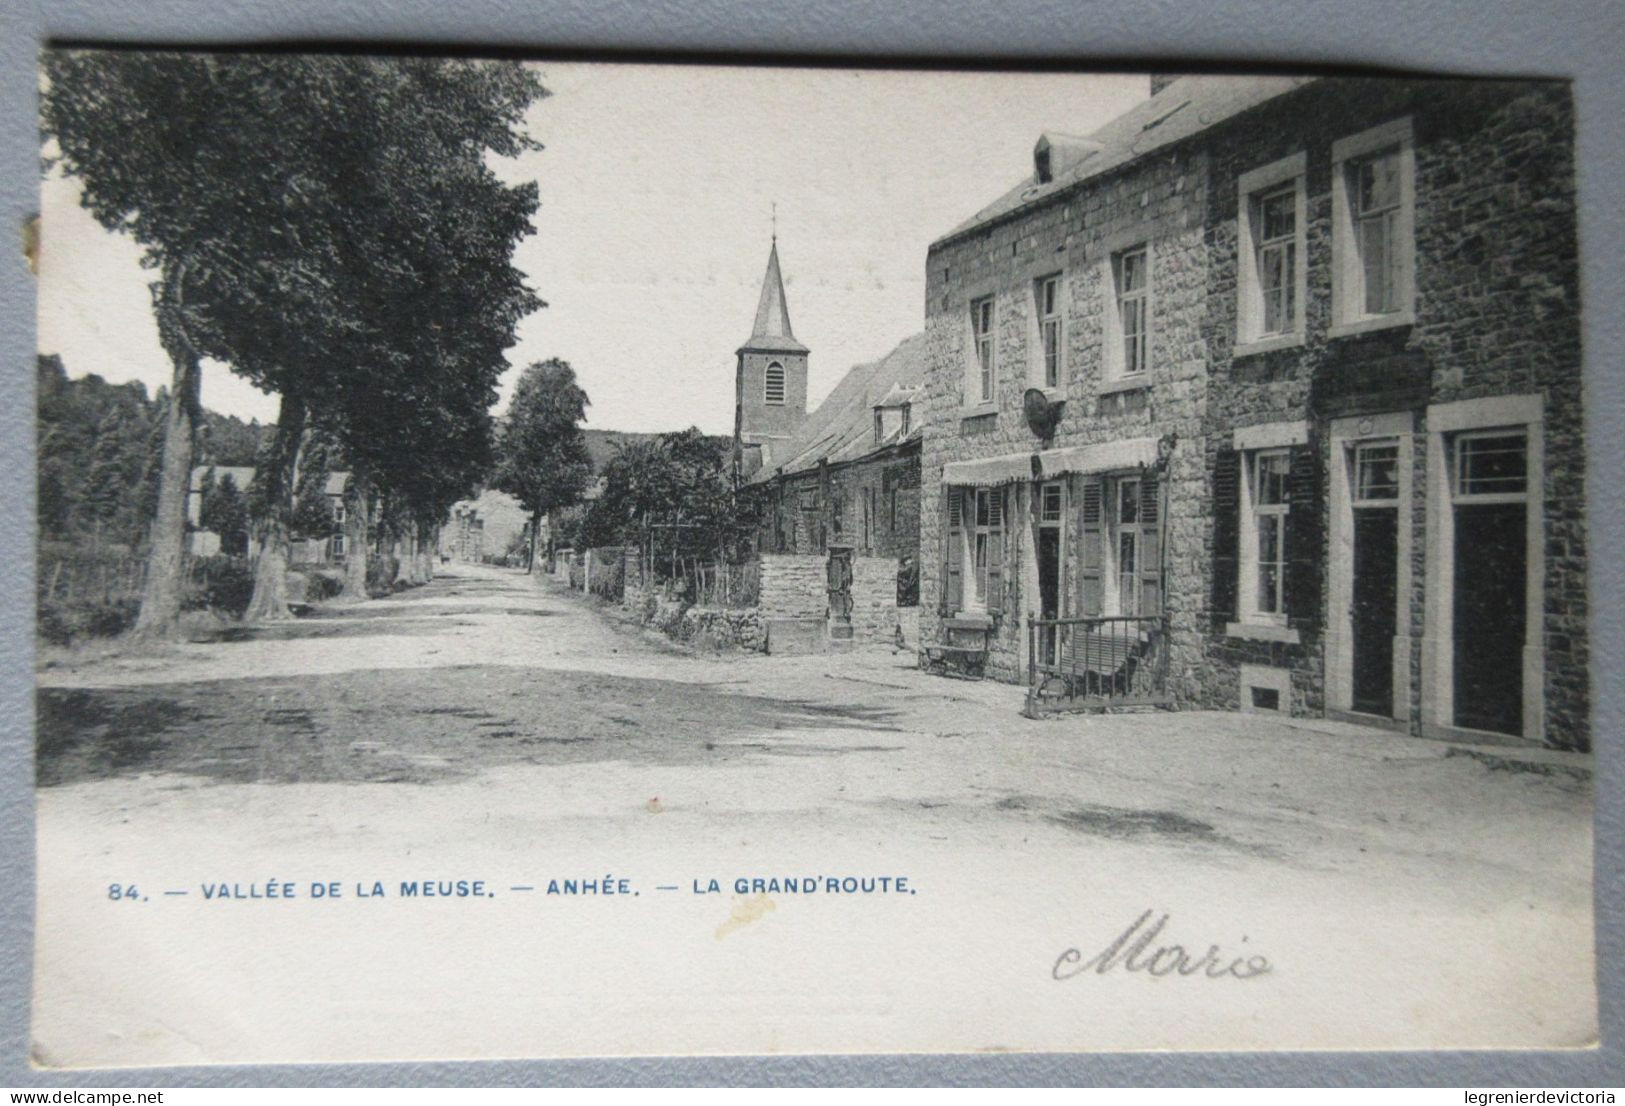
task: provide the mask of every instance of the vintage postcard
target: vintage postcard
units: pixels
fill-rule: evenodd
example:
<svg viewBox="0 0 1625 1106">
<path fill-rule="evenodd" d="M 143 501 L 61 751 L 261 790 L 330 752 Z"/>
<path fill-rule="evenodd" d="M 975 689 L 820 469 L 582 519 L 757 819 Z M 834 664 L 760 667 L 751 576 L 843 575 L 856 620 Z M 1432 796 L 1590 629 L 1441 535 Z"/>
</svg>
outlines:
<svg viewBox="0 0 1625 1106">
<path fill-rule="evenodd" d="M 39 1067 L 679 1054 L 1147 1050 L 1586 1048 L 1596 1044 L 1587 519 L 1573 101 L 1565 81 L 653 64 L 69 49 L 41 55 L 42 195 L 38 258 L 37 891 L 32 1050 Z"/>
</svg>

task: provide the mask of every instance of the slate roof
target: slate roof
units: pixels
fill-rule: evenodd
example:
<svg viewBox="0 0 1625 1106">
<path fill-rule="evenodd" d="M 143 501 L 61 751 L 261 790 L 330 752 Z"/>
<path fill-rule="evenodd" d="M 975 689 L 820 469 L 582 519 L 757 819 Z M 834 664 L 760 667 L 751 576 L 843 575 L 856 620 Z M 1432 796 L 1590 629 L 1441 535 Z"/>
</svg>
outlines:
<svg viewBox="0 0 1625 1106">
<path fill-rule="evenodd" d="M 1052 181 L 1040 184 L 1035 170 L 1001 197 L 938 239 L 938 244 L 1050 198 L 1081 182 L 1122 166 L 1153 151 L 1196 134 L 1228 118 L 1313 81 L 1313 77 L 1249 77 L 1192 75 L 1179 78 L 1155 95 L 1087 136 L 1085 142 L 1099 147 L 1055 175 Z M 1072 136 L 1049 135 L 1073 143 L 1080 141 Z"/>
<path fill-rule="evenodd" d="M 764 468 L 751 475 L 751 482 L 762 483 L 780 474 L 787 475 L 815 469 L 822 458 L 832 464 L 855 460 L 873 452 L 882 445 L 919 437 L 918 419 L 906 437 L 877 444 L 874 437 L 874 408 L 884 402 L 894 404 L 911 397 L 911 390 L 923 386 L 926 344 L 923 332 L 907 338 L 881 360 L 853 367 L 806 420 L 794 436 L 783 444 L 775 446 L 775 453 L 787 459 L 774 468 Z"/>
</svg>

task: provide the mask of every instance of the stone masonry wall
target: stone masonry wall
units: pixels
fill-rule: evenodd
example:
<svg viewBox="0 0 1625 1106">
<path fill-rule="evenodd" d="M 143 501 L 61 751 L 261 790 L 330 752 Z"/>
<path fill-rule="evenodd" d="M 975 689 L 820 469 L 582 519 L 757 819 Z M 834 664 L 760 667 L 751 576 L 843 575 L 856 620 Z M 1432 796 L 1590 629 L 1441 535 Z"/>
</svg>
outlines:
<svg viewBox="0 0 1625 1106">
<path fill-rule="evenodd" d="M 859 554 L 898 557 L 916 555 L 919 545 L 920 481 L 920 448 L 916 443 L 898 452 L 829 468 L 830 495 L 822 496 L 820 473 L 815 469 L 801 471 L 753 489 L 762 504 L 761 548 L 775 552 L 814 553 L 823 551 L 831 543 L 849 543 Z M 866 529 L 865 505 L 871 506 Z"/>
<path fill-rule="evenodd" d="M 853 560 L 852 610 L 853 639 L 860 644 L 883 644 L 893 642 L 898 626 L 898 608 L 896 602 L 896 580 L 898 563 L 895 558 L 855 556 Z"/>
<path fill-rule="evenodd" d="M 950 462 L 1141 437 L 1171 438 L 1172 450 L 1163 478 L 1167 491 L 1165 609 L 1171 621 L 1170 692 L 1187 702 L 1198 694 L 1209 562 L 1197 552 L 1206 495 L 1203 450 L 1206 356 L 1202 327 L 1206 309 L 1205 164 L 1202 156 L 1174 150 L 1112 172 L 989 226 L 934 244 L 927 260 L 927 376 L 918 411 L 925 427 L 922 467 L 920 638 L 925 642 L 942 640 L 943 466 Z M 1106 380 L 1106 308 L 1112 297 L 1111 255 L 1143 243 L 1150 246 L 1151 293 L 1148 386 L 1121 391 Z M 1022 411 L 1022 395 L 1039 374 L 1039 351 L 1033 282 L 1055 272 L 1062 276 L 1065 363 L 1061 385 L 1050 394 L 1065 405 L 1052 441 L 1042 442 L 1030 431 Z M 988 670 L 1000 679 L 1024 679 L 1021 657 L 1025 614 L 1038 606 L 1031 569 L 1021 568 L 1033 556 L 1028 497 L 1024 491 L 1012 499 L 1005 613 L 997 620 Z M 967 403 L 974 364 L 969 304 L 987 294 L 995 297 L 997 402 L 984 412 Z M 1068 538 L 1068 581 L 1077 579 L 1075 530 Z"/>
<path fill-rule="evenodd" d="M 764 618 L 825 618 L 828 609 L 827 580 L 827 558 L 818 554 L 760 554 L 761 578 L 759 608 Z"/>
<path fill-rule="evenodd" d="M 1582 748 L 1589 746 L 1585 563 L 1584 470 L 1571 98 L 1562 83 L 1324 81 L 1278 99 L 1208 132 L 1202 140 L 1212 156 L 1207 342 L 1212 367 L 1207 419 L 1210 474 L 1215 450 L 1236 426 L 1306 418 L 1315 426 L 1324 474 L 1331 462 L 1324 420 L 1331 416 L 1414 409 L 1411 596 L 1410 722 L 1414 730 L 1420 718 L 1421 648 L 1426 607 L 1426 403 L 1535 392 L 1545 395 L 1546 655 L 1545 698 L 1549 743 Z M 1331 339 L 1332 141 L 1407 115 L 1412 118 L 1416 166 L 1415 242 L 1416 325 Z M 1305 342 L 1295 349 L 1235 357 L 1238 176 L 1298 152 L 1306 153 L 1307 285 Z M 1291 669 L 1294 712 L 1317 713 L 1324 708 L 1324 658 L 1321 634 L 1311 633 L 1297 646 L 1214 637 L 1200 697 L 1214 705 L 1235 706 L 1240 663 L 1265 664 Z M 1363 380 L 1359 387 L 1335 392 L 1338 378 Z M 1211 559 L 1211 519 L 1201 534 Z"/>
</svg>

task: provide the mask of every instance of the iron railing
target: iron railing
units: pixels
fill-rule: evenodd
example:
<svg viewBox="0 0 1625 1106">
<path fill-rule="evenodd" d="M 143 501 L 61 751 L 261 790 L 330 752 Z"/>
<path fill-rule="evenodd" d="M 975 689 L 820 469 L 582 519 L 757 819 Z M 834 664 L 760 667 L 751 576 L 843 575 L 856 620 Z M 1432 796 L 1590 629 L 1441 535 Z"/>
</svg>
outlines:
<svg viewBox="0 0 1625 1106">
<path fill-rule="evenodd" d="M 1042 619 L 1028 616 L 1028 692 L 1025 713 L 1030 716 L 1058 710 L 1103 710 L 1135 706 L 1171 706 L 1173 701 L 1167 689 L 1168 653 L 1168 622 L 1165 616 L 1114 616 Z"/>
</svg>

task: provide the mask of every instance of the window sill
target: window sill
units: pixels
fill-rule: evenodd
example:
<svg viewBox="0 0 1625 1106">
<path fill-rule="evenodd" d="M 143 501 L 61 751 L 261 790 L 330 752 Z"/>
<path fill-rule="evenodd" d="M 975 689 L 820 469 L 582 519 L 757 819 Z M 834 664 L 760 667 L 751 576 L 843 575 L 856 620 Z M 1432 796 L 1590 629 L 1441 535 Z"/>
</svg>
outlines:
<svg viewBox="0 0 1625 1106">
<path fill-rule="evenodd" d="M 1233 348 L 1232 354 L 1236 359 L 1302 347 L 1305 343 L 1305 335 L 1301 332 L 1269 336 L 1247 341 L 1238 341 Z"/>
<path fill-rule="evenodd" d="M 993 617 L 984 610 L 960 610 L 950 617 L 947 621 L 949 629 L 990 629 L 993 624 Z"/>
<path fill-rule="evenodd" d="M 1297 644 L 1301 641 L 1297 629 L 1288 626 L 1262 623 L 1241 623 L 1234 622 L 1226 624 L 1226 635 L 1249 640 Z"/>
<path fill-rule="evenodd" d="M 998 414 L 998 409 L 996 404 L 990 402 L 986 403 L 970 404 L 961 406 L 958 411 L 958 417 L 962 419 L 969 419 L 989 416 Z"/>
<path fill-rule="evenodd" d="M 1098 389 L 1098 395 L 1104 396 L 1144 390 L 1149 391 L 1152 387 L 1152 383 L 1146 375 L 1140 375 L 1130 378 L 1103 382 Z"/>
<path fill-rule="evenodd" d="M 1327 330 L 1327 338 L 1332 339 L 1351 337 L 1386 330 L 1415 326 L 1415 312 L 1407 310 L 1333 325 Z"/>
</svg>

